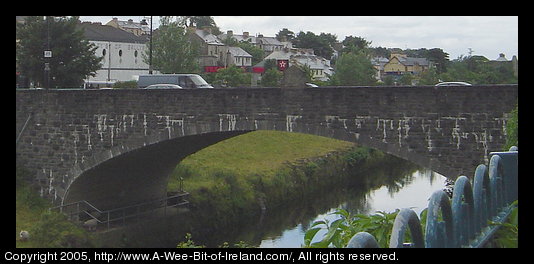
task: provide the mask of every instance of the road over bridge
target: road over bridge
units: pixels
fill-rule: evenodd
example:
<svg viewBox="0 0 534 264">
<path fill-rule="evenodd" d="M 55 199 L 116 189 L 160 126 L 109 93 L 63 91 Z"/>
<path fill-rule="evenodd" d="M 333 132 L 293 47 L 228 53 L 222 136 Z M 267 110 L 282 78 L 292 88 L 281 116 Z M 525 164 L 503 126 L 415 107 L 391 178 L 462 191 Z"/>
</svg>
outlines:
<svg viewBox="0 0 534 264">
<path fill-rule="evenodd" d="M 261 88 L 158 90 L 126 89 L 106 90 L 16 90 L 17 162 L 35 172 L 41 184 L 41 194 L 51 199 L 57 204 L 86 200 L 103 210 L 158 198 L 164 197 L 168 175 L 179 161 L 188 155 L 222 140 L 255 130 L 274 130 L 312 134 L 350 141 L 395 155 L 448 176 L 473 175 L 476 165 L 487 162 L 489 152 L 502 150 L 506 133 L 505 128 L 508 114 L 518 102 L 518 85 L 489 85 L 465 87 L 364 87 L 282 88 Z"/>
</svg>

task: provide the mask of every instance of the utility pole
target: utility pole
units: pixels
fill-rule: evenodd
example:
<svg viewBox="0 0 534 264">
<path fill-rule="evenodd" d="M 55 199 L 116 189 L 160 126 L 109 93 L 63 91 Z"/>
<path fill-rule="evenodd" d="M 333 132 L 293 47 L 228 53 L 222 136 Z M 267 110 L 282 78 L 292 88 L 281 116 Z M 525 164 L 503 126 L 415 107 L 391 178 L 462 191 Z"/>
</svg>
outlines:
<svg viewBox="0 0 534 264">
<path fill-rule="evenodd" d="M 153 22 L 152 16 L 150 16 L 150 42 L 149 59 L 149 74 L 153 74 L 152 67 L 152 34 L 153 28 L 152 30 Z"/>
<path fill-rule="evenodd" d="M 52 53 L 50 49 L 50 25 L 49 16 L 45 16 L 46 21 L 47 25 L 47 47 L 45 51 L 44 52 L 45 63 L 44 64 L 44 74 L 45 72 L 44 80 L 46 84 L 45 85 L 45 89 L 48 90 L 50 85 L 50 58 L 52 57 Z"/>
</svg>

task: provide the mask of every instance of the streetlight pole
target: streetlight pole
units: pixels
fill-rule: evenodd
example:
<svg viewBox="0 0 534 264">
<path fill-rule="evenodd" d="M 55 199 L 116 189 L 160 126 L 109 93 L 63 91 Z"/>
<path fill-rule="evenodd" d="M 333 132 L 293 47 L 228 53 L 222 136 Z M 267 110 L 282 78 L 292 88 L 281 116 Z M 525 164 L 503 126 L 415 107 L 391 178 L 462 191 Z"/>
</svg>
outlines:
<svg viewBox="0 0 534 264">
<path fill-rule="evenodd" d="M 149 59 L 149 74 L 153 74 L 152 67 L 152 30 L 153 20 L 151 15 L 150 18 L 150 42 Z"/>
<path fill-rule="evenodd" d="M 44 65 L 45 76 L 45 80 L 44 80 L 46 84 L 45 86 L 46 90 L 48 90 L 50 85 L 50 67 L 49 63 L 51 56 L 52 58 L 52 53 L 50 49 L 50 27 L 49 16 L 46 16 L 47 30 L 47 47 L 44 53 L 45 62 Z"/>
</svg>

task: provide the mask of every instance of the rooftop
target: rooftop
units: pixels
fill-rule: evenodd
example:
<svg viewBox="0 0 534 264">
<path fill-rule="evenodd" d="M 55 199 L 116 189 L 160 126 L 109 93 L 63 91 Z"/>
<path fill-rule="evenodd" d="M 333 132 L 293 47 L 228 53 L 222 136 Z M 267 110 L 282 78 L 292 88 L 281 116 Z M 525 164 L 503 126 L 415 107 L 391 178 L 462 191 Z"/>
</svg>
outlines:
<svg viewBox="0 0 534 264">
<path fill-rule="evenodd" d="M 145 37 L 141 37 L 125 31 L 120 29 L 115 28 L 111 26 L 103 25 L 100 23 L 83 22 L 78 25 L 84 30 L 84 35 L 87 40 L 98 41 L 126 42 L 129 43 L 145 43 L 149 40 Z"/>
</svg>

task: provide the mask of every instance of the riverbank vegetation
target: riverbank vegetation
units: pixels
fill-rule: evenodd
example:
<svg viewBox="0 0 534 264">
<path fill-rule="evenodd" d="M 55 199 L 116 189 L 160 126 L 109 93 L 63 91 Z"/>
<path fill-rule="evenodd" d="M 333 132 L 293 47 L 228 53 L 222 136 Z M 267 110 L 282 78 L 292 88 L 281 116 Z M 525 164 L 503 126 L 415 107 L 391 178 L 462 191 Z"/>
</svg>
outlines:
<svg viewBox="0 0 534 264">
<path fill-rule="evenodd" d="M 320 201 L 325 191 L 338 190 L 340 186 L 355 185 L 363 190 L 375 189 L 385 185 L 392 190 L 402 188 L 405 182 L 390 175 L 405 175 L 418 169 L 418 167 L 374 149 L 356 146 L 352 143 L 321 137 L 302 134 L 272 131 L 255 131 L 218 143 L 187 157 L 175 168 L 168 185 L 168 192 L 177 191 L 180 187 L 180 179 L 183 179 L 184 189 L 190 193 L 191 222 L 197 227 L 194 233 L 195 242 L 203 243 L 197 226 L 201 226 L 204 234 L 215 232 L 231 224 L 235 225 L 248 218 L 257 217 L 266 212 L 274 212 L 302 200 Z M 371 168 L 373 177 L 364 177 Z"/>
<path fill-rule="evenodd" d="M 335 152 L 346 151 L 352 147 L 353 143 L 309 135 L 274 131 L 256 131 L 226 140 L 191 155 L 178 164 L 170 179 L 168 186 L 168 191 L 177 191 L 182 177 L 184 189 L 190 193 L 191 208 L 200 219 L 211 218 L 220 219 L 220 225 L 226 225 L 238 218 L 255 215 L 268 208 L 272 208 L 280 205 L 300 192 L 305 188 L 312 188 L 319 179 L 318 175 L 342 162 L 342 156 L 335 158 Z M 323 164 L 327 157 L 330 164 Z M 320 179 L 324 181 L 330 179 Z"/>
<path fill-rule="evenodd" d="M 31 180 L 31 174 L 23 168 L 17 167 L 16 172 L 16 248 L 33 248 L 37 247 L 46 248 L 61 248 L 88 247 L 93 245 L 90 235 L 82 228 L 67 220 L 64 215 L 56 212 L 49 212 L 48 208 L 52 207 L 50 201 L 41 198 L 38 193 L 29 183 Z M 30 238 L 24 241 L 19 237 L 21 230 L 29 231 Z"/>
<path fill-rule="evenodd" d="M 333 247 L 346 247 L 350 239 L 358 232 L 367 232 L 373 235 L 376 239 L 380 247 L 384 248 L 388 246 L 395 217 L 400 210 L 398 209 L 393 212 L 385 212 L 379 211 L 372 215 L 352 214 L 342 209 L 338 209 L 334 214 L 340 216 L 337 220 L 330 222 L 323 220 L 315 221 L 305 233 L 303 246 L 311 248 L 335 246 Z M 518 248 L 518 201 L 513 202 L 516 206 L 504 223 L 488 221 L 489 225 L 499 225 L 501 226 L 487 246 L 487 247 L 508 248 Z M 509 115 L 506 126 L 506 142 L 502 151 L 507 151 L 513 146 L 518 146 L 518 105 Z M 427 208 L 420 213 L 421 226 L 423 233 L 425 230 Z M 314 239 L 317 233 L 322 230 L 328 231 L 320 240 Z M 356 152 L 351 155 L 358 157 L 365 154 L 365 152 L 360 153 Z M 406 232 L 407 241 L 410 241 L 409 232 Z"/>
</svg>

